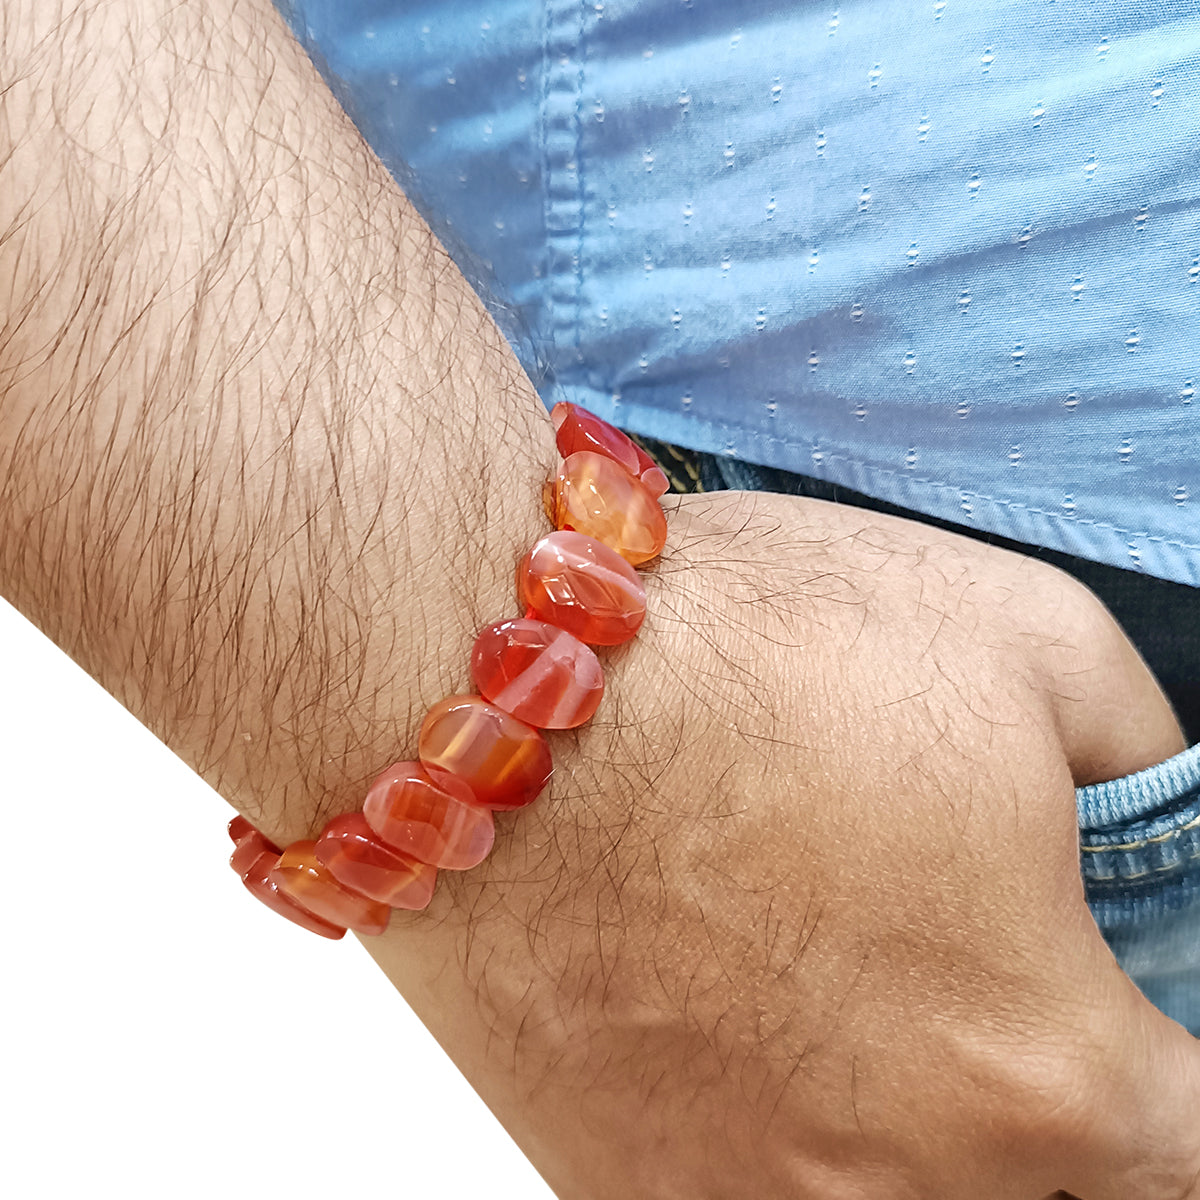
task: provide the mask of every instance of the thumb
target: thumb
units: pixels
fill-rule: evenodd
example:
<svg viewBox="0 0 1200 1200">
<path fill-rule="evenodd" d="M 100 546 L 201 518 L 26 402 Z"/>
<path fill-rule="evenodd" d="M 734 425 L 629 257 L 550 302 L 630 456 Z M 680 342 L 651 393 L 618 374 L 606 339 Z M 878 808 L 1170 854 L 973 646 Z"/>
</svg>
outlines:
<svg viewBox="0 0 1200 1200">
<path fill-rule="evenodd" d="M 1121 970 L 1098 936 L 1092 945 L 1098 973 L 1091 1010 L 1094 1015 L 1086 1036 L 1089 1061 L 1080 1078 L 1089 1080 L 1080 1106 L 1079 1137 L 1071 1139 L 1070 1161 L 1064 1162 L 1058 1187 L 1081 1200 L 1200 1200 L 1200 1042 L 1150 1004 Z"/>
<path fill-rule="evenodd" d="M 1049 673 L 1058 730 L 1076 787 L 1109 780 L 1140 771 L 1177 754 L 1186 748 L 1182 730 L 1159 684 L 1113 616 L 1091 592 L 1072 581 L 1065 600 L 1060 599 L 1058 614 L 1065 630 L 1051 645 L 1043 647 L 1043 666 Z"/>
<path fill-rule="evenodd" d="M 1069 1156 L 1055 1185 L 1081 1200 L 1200 1200 L 1200 1042 L 1153 1006 L 1122 971 L 1089 915 L 1077 914 L 1086 929 L 1074 945 L 1082 957 L 1069 972 L 1086 983 L 1077 999 L 1085 1015 L 1083 1037 L 1074 1052 L 1083 1055 L 1082 1092 L 1074 1111 L 1080 1115 L 1079 1138 L 1064 1139 Z M 1103 604 L 1081 587 L 1065 604 L 1070 632 L 1049 649 L 1044 663 L 1053 677 L 1056 715 L 1063 748 L 1077 786 L 1115 779 L 1141 771 L 1181 752 L 1186 744 L 1169 702 L 1137 651 Z"/>
</svg>

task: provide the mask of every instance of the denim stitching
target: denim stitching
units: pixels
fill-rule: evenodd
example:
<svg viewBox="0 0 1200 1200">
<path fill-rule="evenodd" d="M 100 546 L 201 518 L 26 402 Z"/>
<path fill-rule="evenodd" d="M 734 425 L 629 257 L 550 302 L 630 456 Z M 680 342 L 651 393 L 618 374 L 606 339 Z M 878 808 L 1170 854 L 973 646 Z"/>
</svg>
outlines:
<svg viewBox="0 0 1200 1200">
<path fill-rule="evenodd" d="M 1179 859 L 1173 863 L 1138 872 L 1120 872 L 1112 874 L 1101 874 L 1089 872 L 1086 878 L 1088 882 L 1103 882 L 1117 880 L 1126 881 L 1146 878 L 1152 875 L 1180 869 L 1190 863 L 1200 859 L 1200 847 L 1188 855 Z"/>
<path fill-rule="evenodd" d="M 1131 842 L 1081 846 L 1081 851 L 1087 853 L 1099 853 L 1107 851 L 1121 851 L 1141 849 L 1153 844 L 1159 844 L 1164 843 L 1188 831 L 1200 826 L 1200 814 L 1184 824 L 1161 834 Z"/>
</svg>

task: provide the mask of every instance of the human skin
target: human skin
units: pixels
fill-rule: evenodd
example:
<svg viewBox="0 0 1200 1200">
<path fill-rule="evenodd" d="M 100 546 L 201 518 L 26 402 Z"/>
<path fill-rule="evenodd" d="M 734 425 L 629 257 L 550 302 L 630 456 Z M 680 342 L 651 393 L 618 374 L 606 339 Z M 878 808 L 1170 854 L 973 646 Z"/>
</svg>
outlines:
<svg viewBox="0 0 1200 1200">
<path fill-rule="evenodd" d="M 1115 965 L 1087 912 L 1079 876 L 1073 785 L 1139 769 L 1182 748 L 1179 730 L 1157 686 L 1101 605 L 1049 567 L 912 523 L 793 498 L 722 494 L 671 500 L 669 546 L 647 578 L 650 618 L 635 643 L 605 656 L 608 694 L 588 728 L 552 737 L 557 772 L 543 801 L 501 820 L 497 849 L 481 868 L 444 879 L 427 913 L 401 914 L 368 948 L 564 1200 L 619 1197 L 1004 1198 L 1038 1200 L 1061 1189 L 1086 1200 L 1200 1197 L 1200 1059 L 1194 1041 L 1145 1002 Z M 328 94 L 265 2 L 0 2 L 0 590 L 277 842 L 313 835 L 331 814 L 356 809 L 374 772 L 411 752 L 424 709 L 467 684 L 468 649 L 479 626 L 514 611 L 513 565 L 544 528 L 539 487 L 556 456 L 546 413 L 484 310 Z"/>
</svg>

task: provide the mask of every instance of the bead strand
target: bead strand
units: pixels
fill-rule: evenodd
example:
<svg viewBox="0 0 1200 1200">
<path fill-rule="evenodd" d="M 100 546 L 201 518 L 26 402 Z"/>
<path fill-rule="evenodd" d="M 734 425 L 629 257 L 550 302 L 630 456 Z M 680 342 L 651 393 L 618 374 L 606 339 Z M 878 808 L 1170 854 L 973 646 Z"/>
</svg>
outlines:
<svg viewBox="0 0 1200 1200">
<path fill-rule="evenodd" d="M 666 520 L 658 499 L 669 486 L 662 470 L 621 431 L 575 404 L 559 403 L 552 413 L 562 465 L 544 489 L 543 504 L 555 530 L 535 543 L 517 568 L 517 593 L 526 615 L 489 624 L 478 634 L 470 658 L 471 679 L 479 694 L 449 696 L 428 710 L 419 732 L 417 759 L 397 762 L 373 780 L 361 810 L 332 818 L 315 840 L 300 840 L 281 850 L 240 815 L 228 824 L 235 847 L 230 863 L 252 895 L 305 929 L 336 940 L 349 929 L 362 934 L 383 933 L 393 908 L 422 909 L 431 901 L 438 869 L 465 870 L 484 860 L 494 843 L 493 813 L 525 807 L 541 793 L 553 772 L 549 747 L 539 730 L 576 728 L 592 718 L 604 693 L 603 669 L 591 646 L 615 646 L 634 638 L 645 616 L 645 593 L 634 567 L 656 558 L 666 541 Z"/>
</svg>

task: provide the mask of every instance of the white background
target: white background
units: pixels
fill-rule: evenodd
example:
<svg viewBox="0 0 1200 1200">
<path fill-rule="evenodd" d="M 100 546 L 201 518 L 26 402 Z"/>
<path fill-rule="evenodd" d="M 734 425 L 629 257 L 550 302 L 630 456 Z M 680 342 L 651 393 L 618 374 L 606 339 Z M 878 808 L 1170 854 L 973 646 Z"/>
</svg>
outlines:
<svg viewBox="0 0 1200 1200">
<path fill-rule="evenodd" d="M 4 1049 L 0 1078 L 0 1187 L 14 1200 L 79 1197 L 242 1199 L 294 1194 L 350 1200 L 360 1197 L 551 1200 L 553 1195 L 352 936 L 334 944 L 295 928 L 254 901 L 227 867 L 229 806 L 12 609 L 0 600 L 0 783 L 6 836 L 0 890 L 5 931 L 0 997 Z"/>
</svg>

